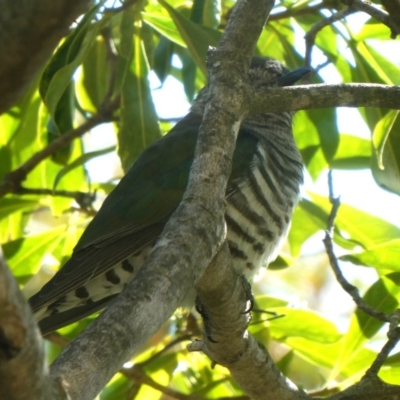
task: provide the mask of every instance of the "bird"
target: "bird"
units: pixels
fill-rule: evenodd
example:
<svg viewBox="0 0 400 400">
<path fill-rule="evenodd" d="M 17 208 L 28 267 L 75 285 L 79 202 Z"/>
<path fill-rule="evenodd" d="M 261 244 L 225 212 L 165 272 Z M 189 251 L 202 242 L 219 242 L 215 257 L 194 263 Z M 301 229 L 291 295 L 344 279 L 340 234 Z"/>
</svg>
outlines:
<svg viewBox="0 0 400 400">
<path fill-rule="evenodd" d="M 43 335 L 75 322 L 104 308 L 132 280 L 159 238 L 168 219 L 180 203 L 187 184 L 199 130 L 207 101 L 209 89 L 207 84 L 199 93 L 186 116 L 182 119 L 165 135 L 142 152 L 122 179 L 106 199 L 96 215 L 86 228 L 69 259 L 51 279 L 29 301 Z M 279 112 L 248 116 L 241 123 L 232 162 L 232 169 L 226 192 L 226 211 L 227 241 L 231 254 L 233 266 L 238 274 L 250 279 L 262 265 L 267 265 L 276 258 L 288 232 L 293 211 L 298 201 L 300 189 L 303 179 L 303 164 L 301 155 L 295 143 L 292 130 L 293 112 Z M 302 67 L 291 72 L 281 63 L 270 57 L 252 57 L 248 73 L 248 81 L 254 88 L 290 86 L 301 79 L 309 70 Z"/>
</svg>

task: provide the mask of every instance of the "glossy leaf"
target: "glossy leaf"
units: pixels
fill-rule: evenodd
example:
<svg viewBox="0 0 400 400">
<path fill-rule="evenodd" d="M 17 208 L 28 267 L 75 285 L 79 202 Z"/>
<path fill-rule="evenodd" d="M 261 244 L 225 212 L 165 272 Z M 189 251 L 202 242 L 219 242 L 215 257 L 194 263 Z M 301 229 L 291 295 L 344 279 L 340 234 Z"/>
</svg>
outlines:
<svg viewBox="0 0 400 400">
<path fill-rule="evenodd" d="M 122 39 L 127 42 L 120 45 L 128 49 L 128 42 L 133 46 L 133 51 L 130 57 L 126 60 L 127 64 L 125 73 L 121 99 L 121 121 L 120 130 L 118 136 L 118 153 L 125 171 L 129 168 L 138 155 L 150 144 L 155 140 L 161 137 L 158 121 L 151 95 L 148 79 L 148 65 L 142 41 L 140 35 L 140 28 L 133 26 L 133 14 L 125 10 L 122 25 Z M 133 34 L 133 44 L 132 41 L 132 32 Z"/>
<path fill-rule="evenodd" d="M 68 84 L 59 101 L 54 111 L 54 116 L 50 118 L 47 127 L 47 141 L 49 145 L 55 140 L 56 140 L 63 134 L 73 129 L 73 122 L 75 109 L 73 104 L 74 92 L 72 84 Z M 56 163 L 61 165 L 65 165 L 71 156 L 73 144 L 69 143 L 61 149 L 51 155 L 51 159 Z"/>
<path fill-rule="evenodd" d="M 324 156 L 317 127 L 309 114 L 304 111 L 300 111 L 296 113 L 294 120 L 294 134 L 297 146 L 298 146 L 301 152 L 303 160 L 306 166 L 308 171 L 313 179 L 317 179 L 322 170 L 327 166 L 327 162 Z"/>
<path fill-rule="evenodd" d="M 273 311 L 282 316 L 281 318 L 274 319 L 270 321 L 270 331 L 272 338 L 279 340 L 290 337 L 300 337 L 320 343 L 332 343 L 338 341 L 341 336 L 333 323 L 327 320 L 320 315 L 310 310 L 297 309 L 281 307 L 268 309 L 269 311 Z"/>
<path fill-rule="evenodd" d="M 23 198 L 4 198 L 0 199 L 0 220 L 5 218 L 9 216 L 10 214 L 34 208 L 37 204 L 37 201 L 21 199 Z"/>
<path fill-rule="evenodd" d="M 374 19 L 370 19 L 367 23 L 365 23 L 359 33 L 354 38 L 358 41 L 364 41 L 367 39 L 389 39 L 390 35 L 390 29 L 386 26 L 378 21 Z"/>
<path fill-rule="evenodd" d="M 302 338 L 289 338 L 284 342 L 293 349 L 295 353 L 309 362 L 318 366 L 332 369 L 343 344 L 343 340 L 333 343 L 325 344 L 312 341 Z M 340 374 L 345 377 L 357 379 L 357 374 L 362 375 L 371 364 L 376 357 L 376 353 L 363 347 L 343 368 Z M 334 380 L 334 376 L 330 378 Z"/>
<path fill-rule="evenodd" d="M 302 245 L 305 241 L 319 231 L 325 229 L 327 224 L 328 214 L 324 210 L 308 200 L 303 199 L 295 210 L 292 220 L 292 226 L 290 230 L 288 238 L 293 256 L 299 256 Z"/>
<path fill-rule="evenodd" d="M 54 116 L 57 105 L 59 101 L 70 81 L 76 69 L 83 59 L 89 47 L 95 39 L 97 35 L 98 24 L 91 25 L 92 18 L 98 10 L 98 6 L 94 6 L 85 16 L 80 22 L 78 26 L 58 50 L 47 67 L 43 74 L 40 86 L 40 93 L 49 110 L 51 115 Z"/>
<path fill-rule="evenodd" d="M 362 211 L 354 207 L 345 204 L 341 204 L 336 221 L 336 225 L 338 229 L 347 235 L 353 240 L 366 248 L 370 248 L 378 244 L 387 242 L 400 237 L 400 228 L 380 218 Z M 328 199 L 315 194 L 310 194 L 311 197 L 314 203 L 318 205 L 327 212 L 330 212 L 331 206 Z"/>
<path fill-rule="evenodd" d="M 371 165 L 371 158 L 372 152 L 371 145 L 371 141 L 354 136 L 341 133 L 339 139 L 339 146 L 329 166 L 334 169 L 356 169 L 369 168 Z"/>
<path fill-rule="evenodd" d="M 65 231 L 65 227 L 47 231 L 45 233 L 31 236 L 15 240 L 4 244 L 3 249 L 7 262 L 13 274 L 17 279 L 20 284 L 27 282 L 39 269 L 42 263 L 43 258 L 47 253 L 51 253 L 55 246 L 63 239 L 63 235 Z"/>
<path fill-rule="evenodd" d="M 186 43 L 182 38 L 180 34 L 178 29 L 173 21 L 170 17 L 161 16 L 143 12 L 142 15 L 144 21 L 157 31 L 161 33 L 165 37 L 175 43 L 183 47 L 186 47 Z"/>
<path fill-rule="evenodd" d="M 350 326 L 344 338 L 343 344 L 332 375 L 334 377 L 341 373 L 352 360 L 358 354 L 362 347 L 369 339 L 371 339 L 384 323 L 366 314 L 362 311 L 358 310 L 351 318 Z M 387 313 L 391 313 L 398 307 L 400 296 L 400 273 L 394 273 L 384 277 L 382 277 L 372 285 L 363 298 L 367 305 L 377 310 Z"/>
<path fill-rule="evenodd" d="M 55 178 L 53 188 L 55 190 L 58 184 L 63 177 L 76 168 L 82 166 L 87 162 L 92 159 L 108 153 L 116 149 L 115 145 L 101 150 L 86 153 L 79 157 L 59 171 Z"/>
<path fill-rule="evenodd" d="M 110 80 L 110 71 L 108 62 L 106 45 L 103 38 L 96 38 L 88 50 L 82 64 L 82 78 L 77 90 L 77 96 L 80 104 L 86 111 L 95 112 L 103 100 L 108 88 Z"/>
<path fill-rule="evenodd" d="M 161 37 L 158 45 L 155 51 L 154 60 L 154 71 L 157 75 L 162 84 L 163 84 L 170 72 L 174 45 L 170 40 L 165 37 Z"/>
<path fill-rule="evenodd" d="M 400 195 L 400 123 L 399 112 L 396 110 L 390 110 L 377 124 L 373 133 L 373 142 L 375 150 L 372 167 L 373 176 L 377 183 L 383 188 L 398 194 Z"/>
<path fill-rule="evenodd" d="M 184 16 L 178 11 L 173 8 L 164 0 L 160 0 L 160 2 L 167 11 L 178 29 L 181 36 L 196 63 L 206 76 L 207 70 L 205 63 L 207 50 L 209 46 L 216 46 L 220 37 L 220 33 L 209 28 L 203 27 L 194 23 Z"/>
<path fill-rule="evenodd" d="M 361 252 L 340 257 L 343 260 L 350 261 L 357 265 L 362 265 L 372 267 L 383 272 L 392 271 L 400 271 L 400 238 L 395 240 L 389 241 L 379 245 L 370 247 L 369 249 Z"/>
</svg>

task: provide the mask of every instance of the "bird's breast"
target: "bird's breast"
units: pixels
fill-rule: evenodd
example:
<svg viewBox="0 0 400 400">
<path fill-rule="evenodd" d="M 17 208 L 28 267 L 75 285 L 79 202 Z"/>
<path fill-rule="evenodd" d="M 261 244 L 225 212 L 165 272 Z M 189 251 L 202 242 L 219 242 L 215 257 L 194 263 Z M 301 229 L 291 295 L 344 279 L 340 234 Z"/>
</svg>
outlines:
<svg viewBox="0 0 400 400">
<path fill-rule="evenodd" d="M 226 219 L 228 230 L 227 237 L 236 271 L 248 277 L 252 277 L 258 270 L 261 265 L 267 265 L 276 258 L 281 247 L 287 236 L 293 211 L 298 201 L 299 195 L 299 189 L 302 182 L 302 167 L 300 155 L 294 144 L 287 149 L 286 144 L 281 146 L 275 144 L 271 146 L 266 143 L 260 143 L 252 161 L 252 165 L 244 176 L 234 182 L 228 193 L 227 202 Z"/>
</svg>

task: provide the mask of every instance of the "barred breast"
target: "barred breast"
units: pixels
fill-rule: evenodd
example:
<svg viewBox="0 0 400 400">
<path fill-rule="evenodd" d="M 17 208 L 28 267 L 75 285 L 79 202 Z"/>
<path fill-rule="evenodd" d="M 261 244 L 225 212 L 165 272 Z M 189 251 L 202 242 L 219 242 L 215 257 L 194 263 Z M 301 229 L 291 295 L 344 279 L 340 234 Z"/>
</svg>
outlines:
<svg viewBox="0 0 400 400">
<path fill-rule="evenodd" d="M 283 243 L 287 236 L 293 211 L 298 201 L 300 186 L 303 181 L 303 168 L 301 156 L 295 144 L 292 134 L 292 113 L 283 113 L 281 114 L 269 114 L 261 116 L 244 124 L 243 128 L 248 133 L 256 136 L 259 141 L 248 173 L 239 180 L 235 181 L 227 193 L 227 200 L 226 221 L 228 229 L 227 237 L 233 260 L 233 264 L 237 272 L 249 278 L 253 276 L 263 264 L 267 265 L 276 258 Z"/>
<path fill-rule="evenodd" d="M 249 166 L 240 178 L 232 182 L 227 191 L 227 208 L 226 212 L 227 238 L 233 261 L 233 265 L 237 272 L 249 278 L 254 275 L 262 264 L 266 265 L 276 258 L 282 243 L 286 238 L 293 210 L 298 201 L 299 187 L 303 179 L 301 157 L 292 137 L 291 123 L 292 117 L 291 112 L 281 114 L 268 114 L 245 121 L 242 125 L 240 134 L 250 134 L 257 138 L 258 142 L 254 156 Z M 131 281 L 144 262 L 153 247 L 148 246 L 120 263 L 115 265 L 105 273 L 99 275 L 55 301 L 41 308 L 35 315 L 38 320 L 67 311 L 75 307 L 83 306 L 93 303 L 100 303 L 104 299 L 117 294 Z M 185 303 L 186 306 L 194 300 L 194 293 L 190 293 Z"/>
</svg>

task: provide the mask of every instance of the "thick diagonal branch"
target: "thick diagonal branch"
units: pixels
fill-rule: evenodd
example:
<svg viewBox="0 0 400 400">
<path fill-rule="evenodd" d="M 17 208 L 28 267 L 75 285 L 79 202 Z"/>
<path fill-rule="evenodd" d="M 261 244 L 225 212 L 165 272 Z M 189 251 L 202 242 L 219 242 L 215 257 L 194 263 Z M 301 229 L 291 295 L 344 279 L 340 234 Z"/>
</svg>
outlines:
<svg viewBox="0 0 400 400">
<path fill-rule="evenodd" d="M 160 327 L 183 301 L 217 252 L 225 237 L 225 224 L 224 220 L 226 184 L 231 171 L 231 162 L 240 123 L 247 113 L 245 100 L 248 93 L 246 86 L 247 71 L 255 44 L 274 2 L 270 0 L 239 0 L 219 46 L 209 57 L 211 93 L 200 131 L 194 162 L 192 167 L 188 186 L 182 202 L 164 229 L 163 235 L 136 277 L 95 322 L 68 347 L 52 366 L 52 376 L 62 376 L 69 383 L 72 396 L 83 400 L 92 399 L 112 376 Z"/>
<path fill-rule="evenodd" d="M 18 285 L 7 266 L 0 247 L 0 398 L 10 400 L 24 400 L 28 399 L 39 400 L 56 399 L 61 400 L 68 398 L 59 379 L 51 380 L 46 367 L 43 345 L 40 334 L 29 306 L 19 289 Z"/>
</svg>

